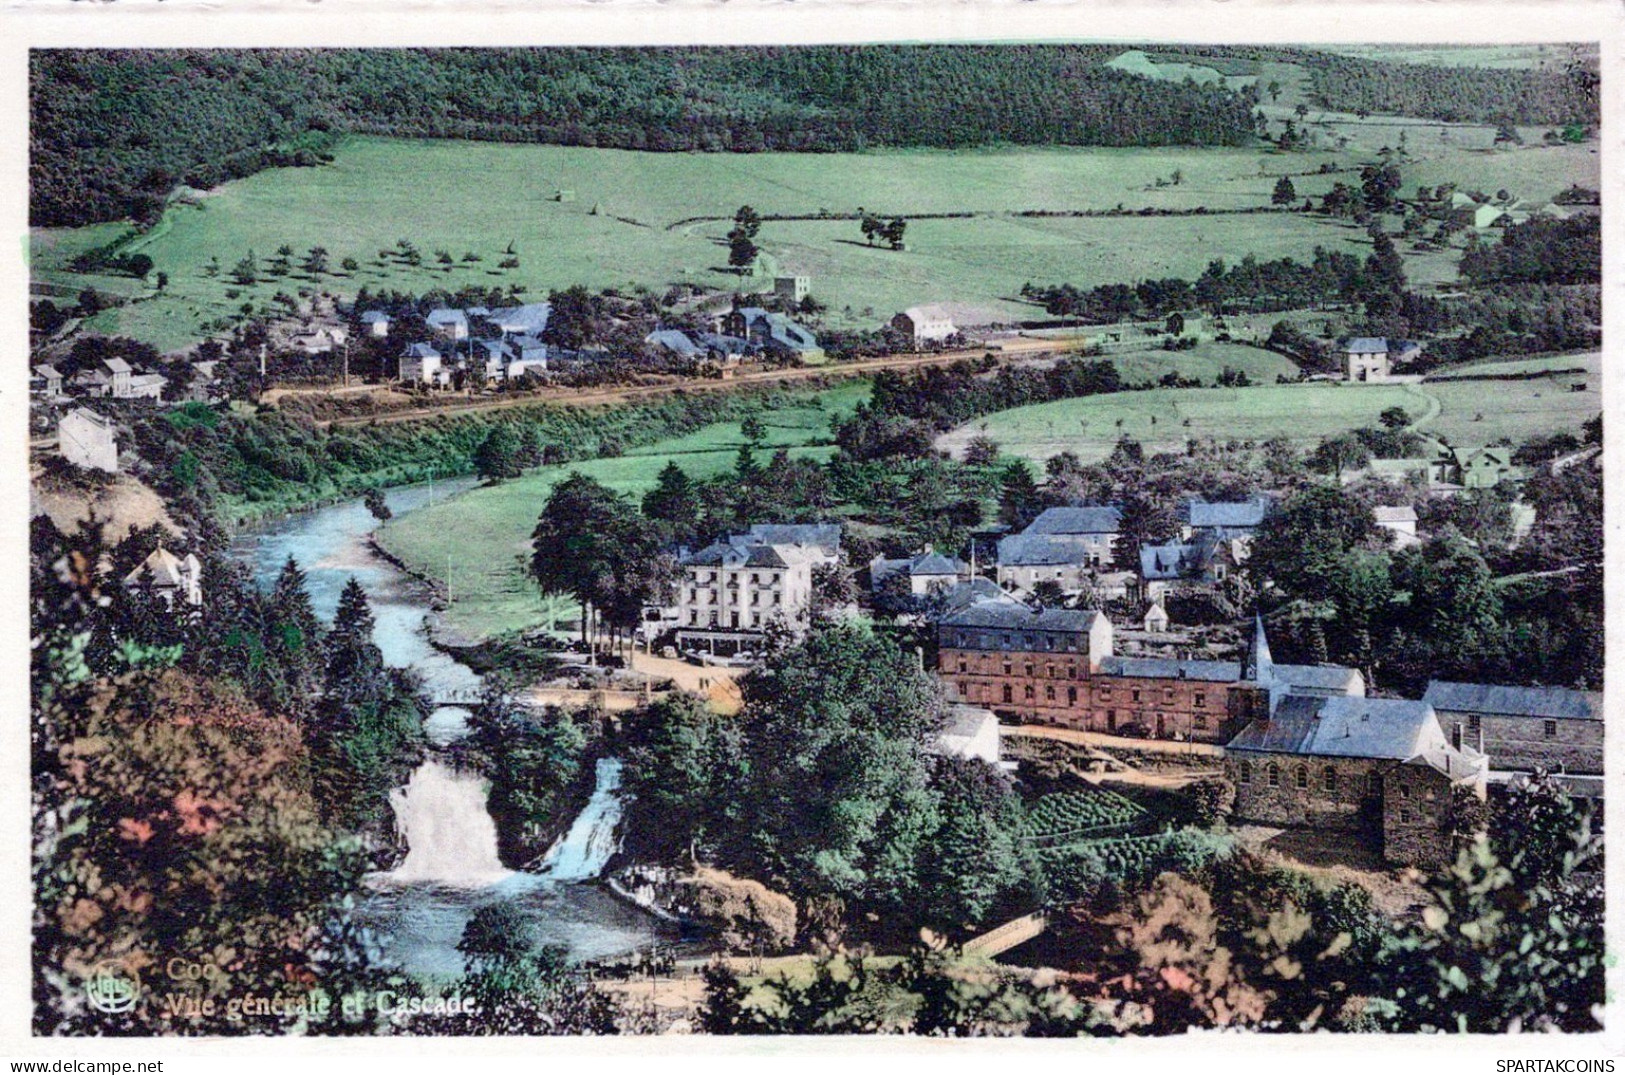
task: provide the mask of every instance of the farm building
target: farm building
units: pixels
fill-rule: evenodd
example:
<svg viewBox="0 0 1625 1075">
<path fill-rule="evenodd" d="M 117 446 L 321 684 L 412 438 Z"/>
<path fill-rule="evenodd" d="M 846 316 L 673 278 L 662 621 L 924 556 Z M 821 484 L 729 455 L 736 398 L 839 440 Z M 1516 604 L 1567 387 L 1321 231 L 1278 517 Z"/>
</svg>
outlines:
<svg viewBox="0 0 1625 1075">
<path fill-rule="evenodd" d="M 904 335 L 916 349 L 929 345 L 945 342 L 958 331 L 948 311 L 939 305 L 922 305 L 908 308 L 894 316 L 891 321 L 891 326 Z"/>
<path fill-rule="evenodd" d="M 1345 360 L 1346 379 L 1351 382 L 1385 381 L 1392 373 L 1388 342 L 1385 338 L 1355 338 L 1346 342 L 1342 348 Z"/>
<path fill-rule="evenodd" d="M 59 425 L 59 450 L 67 461 L 79 467 L 115 473 L 119 470 L 117 436 L 112 420 L 94 411 L 80 406 L 64 416 Z"/>
<path fill-rule="evenodd" d="M 105 359 L 95 367 L 80 372 L 69 381 L 70 385 L 86 396 L 97 398 L 109 397 L 121 399 L 138 398 L 159 399 L 167 379 L 159 374 L 137 374 L 126 360 L 119 358 Z"/>
<path fill-rule="evenodd" d="M 812 362 L 823 359 L 823 351 L 814 334 L 788 317 L 757 307 L 734 308 L 721 319 L 722 334 L 746 340 L 751 345 L 772 356 Z"/>
<path fill-rule="evenodd" d="M 485 317 L 506 335 L 527 335 L 539 340 L 543 338 L 551 315 L 551 303 L 543 302 L 491 310 Z"/>
<path fill-rule="evenodd" d="M 1457 448 L 1441 445 L 1429 463 L 1429 481 L 1436 486 L 1469 489 L 1492 488 L 1515 475 L 1510 460 L 1510 452 L 1504 448 L 1493 446 L 1477 449 Z"/>
<path fill-rule="evenodd" d="M 991 765 L 998 765 L 1000 761 L 1000 740 L 998 719 L 992 711 L 983 707 L 955 704 L 949 706 L 947 726 L 937 735 L 930 751 L 941 756 L 981 760 Z"/>
</svg>

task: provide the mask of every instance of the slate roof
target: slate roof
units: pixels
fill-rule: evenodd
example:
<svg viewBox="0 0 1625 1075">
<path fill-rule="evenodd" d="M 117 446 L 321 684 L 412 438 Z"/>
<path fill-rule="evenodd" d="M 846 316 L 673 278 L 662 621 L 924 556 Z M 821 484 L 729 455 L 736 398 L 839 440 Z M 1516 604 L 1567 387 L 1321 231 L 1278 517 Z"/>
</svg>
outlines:
<svg viewBox="0 0 1625 1075">
<path fill-rule="evenodd" d="M 115 428 L 113 420 L 109 417 L 93 410 L 82 407 L 74 409 L 68 416 L 88 421 L 101 428 L 110 431 Z"/>
<path fill-rule="evenodd" d="M 1000 567 L 1075 565 L 1083 563 L 1088 554 L 1077 542 L 1064 537 L 1041 535 L 1018 534 L 1000 539 L 997 549 L 997 562 Z"/>
<path fill-rule="evenodd" d="M 756 544 L 743 545 L 717 542 L 681 559 L 680 563 L 685 566 L 716 566 L 784 568 L 790 566 L 778 549 L 770 545 Z"/>
<path fill-rule="evenodd" d="M 1375 522 L 1379 525 L 1405 523 L 1414 523 L 1418 521 L 1418 517 L 1414 508 L 1409 506 L 1377 506 L 1372 509 Z"/>
<path fill-rule="evenodd" d="M 1253 721 L 1228 744 L 1227 750 L 1381 759 L 1405 761 L 1446 745 L 1433 708 L 1427 702 L 1342 696 L 1329 698 L 1290 696 L 1282 700 L 1268 720 Z"/>
<path fill-rule="evenodd" d="M 995 599 L 975 603 L 943 617 L 940 622 L 943 626 L 965 628 L 989 628 L 1007 630 L 1035 630 L 1077 633 L 1088 633 L 1097 618 L 1104 618 L 1098 610 L 1041 609 L 1036 611 L 1014 600 L 1002 601 Z"/>
<path fill-rule="evenodd" d="M 1378 354 L 1387 353 L 1390 349 L 1386 338 L 1351 338 L 1343 347 L 1344 353 L 1357 354 Z"/>
<path fill-rule="evenodd" d="M 132 368 L 126 360 L 119 358 L 104 359 L 102 365 L 104 369 L 111 373 L 127 373 L 131 372 Z"/>
<path fill-rule="evenodd" d="M 512 336 L 509 341 L 513 348 L 522 353 L 533 351 L 541 351 L 545 353 L 547 345 L 537 337 L 526 334 Z"/>
<path fill-rule="evenodd" d="M 1602 719 L 1598 696 L 1592 693 L 1554 687 L 1514 687 L 1441 681 L 1431 681 L 1422 699 L 1438 710 L 1499 715 L 1570 719 Z"/>
<path fill-rule="evenodd" d="M 514 334 L 528 334 L 540 338 L 545 330 L 551 315 L 551 304 L 545 302 L 493 309 L 487 318 L 507 333 Z"/>
<path fill-rule="evenodd" d="M 910 558 L 887 559 L 878 557 L 870 563 L 871 578 L 877 581 L 901 572 L 911 576 L 957 576 L 969 569 L 962 562 L 935 552 L 919 554 Z"/>
<path fill-rule="evenodd" d="M 1112 656 L 1101 659 L 1101 675 L 1126 678 L 1182 679 L 1208 682 L 1238 682 L 1242 668 L 1238 662 L 1226 661 L 1187 660 L 1167 658 L 1136 658 Z"/>
<path fill-rule="evenodd" d="M 54 366 L 47 364 L 39 364 L 34 367 L 34 372 L 39 376 L 46 379 L 55 379 L 60 380 L 63 376 Z"/>
<path fill-rule="evenodd" d="M 657 330 L 645 337 L 645 342 L 668 350 L 681 355 L 691 356 L 700 354 L 703 349 L 699 346 L 682 330 Z"/>
<path fill-rule="evenodd" d="M 441 307 L 430 311 L 424 319 L 429 325 L 438 327 L 444 325 L 460 325 L 466 328 L 467 324 L 467 318 L 463 311 L 459 310 Z"/>
<path fill-rule="evenodd" d="M 978 576 L 967 581 L 961 582 L 946 591 L 941 598 L 944 618 L 975 604 L 988 602 L 1026 608 L 1023 604 L 1005 592 L 989 579 Z"/>
<path fill-rule="evenodd" d="M 774 545 L 807 545 L 820 547 L 830 552 L 838 550 L 841 538 L 840 524 L 753 524 L 747 534 L 729 539 L 734 540 Z"/>
<path fill-rule="evenodd" d="M 1118 507 L 1109 505 L 1069 506 L 1048 508 L 1037 516 L 1023 532 L 1026 535 L 1063 535 L 1114 534 L 1119 530 L 1122 512 Z"/>
<path fill-rule="evenodd" d="M 419 342 L 411 345 L 407 348 L 406 357 L 422 359 L 427 358 L 442 358 L 440 352 L 430 344 Z"/>
<path fill-rule="evenodd" d="M 1331 665 L 1300 665 L 1271 663 L 1270 671 L 1274 681 L 1291 688 L 1345 692 L 1359 685 L 1362 679 L 1358 671 L 1347 667 Z"/>
<path fill-rule="evenodd" d="M 360 314 L 359 320 L 364 323 L 369 324 L 373 324 L 382 323 L 388 325 L 391 321 L 390 315 L 378 310 L 369 310 Z"/>
<path fill-rule="evenodd" d="M 1148 581 L 1177 579 L 1200 570 L 1203 559 L 1201 547 L 1194 544 L 1172 543 L 1171 544 L 1142 546 L 1140 552 L 1141 576 Z"/>
<path fill-rule="evenodd" d="M 1255 496 L 1244 501 L 1234 502 L 1207 502 L 1193 499 L 1187 506 L 1188 519 L 1191 527 L 1201 529 L 1251 529 L 1260 526 L 1272 505 L 1272 501 L 1266 496 Z"/>
<path fill-rule="evenodd" d="M 938 304 L 924 304 L 907 308 L 901 312 L 917 325 L 922 322 L 933 321 L 952 323 L 952 316 L 947 308 Z"/>
</svg>

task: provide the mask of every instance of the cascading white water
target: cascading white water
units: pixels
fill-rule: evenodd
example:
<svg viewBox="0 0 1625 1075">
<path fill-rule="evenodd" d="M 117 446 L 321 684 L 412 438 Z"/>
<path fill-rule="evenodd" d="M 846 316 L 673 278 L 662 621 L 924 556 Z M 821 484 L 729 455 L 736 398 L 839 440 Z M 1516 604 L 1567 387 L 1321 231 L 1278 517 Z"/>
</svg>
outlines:
<svg viewBox="0 0 1625 1075">
<path fill-rule="evenodd" d="M 431 883 L 459 887 L 481 887 L 494 884 L 511 875 L 498 859 L 496 826 L 487 809 L 488 782 L 475 773 L 461 772 L 431 757 L 418 768 L 405 788 L 391 792 L 390 800 L 396 815 L 397 828 L 408 848 L 404 862 L 385 877 L 395 883 Z"/>
<path fill-rule="evenodd" d="M 549 849 L 542 862 L 544 875 L 556 881 L 579 881 L 598 878 L 616 849 L 616 830 L 621 818 L 622 804 L 618 795 L 622 763 L 616 758 L 604 758 L 597 761 L 595 789 L 587 804 L 565 835 Z"/>
</svg>

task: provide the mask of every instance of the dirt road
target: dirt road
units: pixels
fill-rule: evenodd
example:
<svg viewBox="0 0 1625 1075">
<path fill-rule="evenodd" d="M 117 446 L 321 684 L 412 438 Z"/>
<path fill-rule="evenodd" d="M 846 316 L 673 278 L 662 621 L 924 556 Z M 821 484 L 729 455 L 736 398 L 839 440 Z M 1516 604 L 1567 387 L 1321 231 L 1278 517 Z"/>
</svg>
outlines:
<svg viewBox="0 0 1625 1075">
<path fill-rule="evenodd" d="M 320 428 L 408 422 L 445 416 L 479 413 L 540 405 L 569 406 L 609 405 L 682 393 L 729 391 L 760 385 L 780 385 L 812 380 L 860 377 L 886 370 L 901 370 L 949 365 L 966 359 L 975 360 L 991 352 L 1000 363 L 1016 355 L 1026 358 L 1039 354 L 1067 350 L 1063 341 L 1015 339 L 1000 343 L 1001 352 L 982 347 L 927 354 L 913 354 L 830 365 L 767 370 L 740 374 L 728 379 L 684 379 L 656 385 L 632 386 L 473 400 L 466 402 L 320 420 L 314 423 Z"/>
</svg>

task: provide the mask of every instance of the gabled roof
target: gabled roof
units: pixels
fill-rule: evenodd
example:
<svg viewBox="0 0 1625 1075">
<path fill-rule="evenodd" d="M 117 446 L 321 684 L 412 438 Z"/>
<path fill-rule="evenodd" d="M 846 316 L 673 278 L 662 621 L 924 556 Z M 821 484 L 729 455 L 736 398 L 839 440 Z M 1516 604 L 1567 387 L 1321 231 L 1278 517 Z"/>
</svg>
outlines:
<svg viewBox="0 0 1625 1075">
<path fill-rule="evenodd" d="M 679 563 L 685 566 L 716 566 L 784 568 L 790 566 L 780 550 L 771 545 L 755 544 L 733 544 L 718 542 L 681 558 Z"/>
<path fill-rule="evenodd" d="M 177 587 L 183 585 L 183 576 L 197 569 L 197 560 L 190 554 L 184 562 L 160 546 L 125 577 L 124 584 L 129 587 L 138 586 L 144 573 L 150 576 L 155 587 Z"/>
<path fill-rule="evenodd" d="M 104 359 L 101 364 L 104 369 L 110 373 L 127 373 L 131 372 L 132 368 L 127 361 L 121 358 Z"/>
<path fill-rule="evenodd" d="M 522 334 L 511 337 L 508 342 L 512 347 L 521 352 L 536 350 L 544 350 L 548 347 L 543 340 L 528 334 Z"/>
<path fill-rule="evenodd" d="M 1289 696 L 1281 700 L 1268 720 L 1253 721 L 1229 743 L 1227 750 L 1298 754 L 1310 756 L 1353 757 L 1405 761 L 1447 745 L 1432 706 L 1425 702 L 1345 696 L 1331 697 Z"/>
<path fill-rule="evenodd" d="M 1168 658 L 1136 658 L 1113 656 L 1101 660 L 1101 675 L 1130 678 L 1181 679 L 1209 682 L 1233 683 L 1240 680 L 1241 668 L 1239 662 L 1176 659 Z"/>
<path fill-rule="evenodd" d="M 61 379 L 62 375 L 54 366 L 47 364 L 34 365 L 34 373 L 39 376 L 46 379 Z"/>
<path fill-rule="evenodd" d="M 682 355 L 697 355 L 703 350 L 682 330 L 669 329 L 655 331 L 645 337 L 645 342 Z"/>
<path fill-rule="evenodd" d="M 1195 528 L 1249 529 L 1259 527 L 1274 504 L 1269 497 L 1258 495 L 1240 502 L 1208 502 L 1200 500 L 1191 500 L 1187 506 L 1187 514 L 1190 525 Z"/>
<path fill-rule="evenodd" d="M 1087 634 L 1103 615 L 1097 610 L 1042 609 L 1037 611 L 1017 601 L 993 599 L 977 602 L 943 617 L 940 622 L 944 627 L 1047 631 Z"/>
<path fill-rule="evenodd" d="M 1022 533 L 1029 535 L 1071 535 L 1114 534 L 1119 530 L 1122 516 L 1120 508 L 1112 505 L 1090 505 L 1051 507 L 1040 513 Z"/>
<path fill-rule="evenodd" d="M 445 325 L 462 325 L 466 327 L 467 318 L 463 311 L 449 308 L 441 307 L 430 311 L 425 318 L 426 323 L 434 326 Z"/>
<path fill-rule="evenodd" d="M 1294 689 L 1324 690 L 1345 693 L 1363 686 L 1363 677 L 1356 669 L 1334 665 L 1310 665 L 1276 664 L 1271 662 L 1270 673 L 1276 683 L 1284 686 L 1290 691 Z"/>
<path fill-rule="evenodd" d="M 1515 687 L 1431 680 L 1423 700 L 1439 710 L 1499 715 L 1570 719 L 1602 719 L 1600 697 L 1593 693 L 1554 687 Z"/>
<path fill-rule="evenodd" d="M 1200 571 L 1206 559 L 1203 546 L 1196 544 L 1172 543 L 1164 545 L 1143 545 L 1140 550 L 1140 564 L 1142 577 L 1147 580 L 1173 580 Z"/>
<path fill-rule="evenodd" d="M 371 324 L 381 323 L 388 325 L 393 320 L 389 315 L 382 311 L 378 310 L 368 310 L 363 312 L 359 316 L 359 320 L 364 323 Z"/>
<path fill-rule="evenodd" d="M 901 312 L 916 324 L 928 321 L 942 321 L 952 323 L 952 315 L 946 307 L 938 304 L 925 304 L 909 307 Z"/>
<path fill-rule="evenodd" d="M 957 584 L 945 592 L 942 597 L 943 609 L 942 615 L 946 617 L 978 603 L 989 602 L 1027 608 L 986 577 L 977 576 Z"/>
<path fill-rule="evenodd" d="M 1374 338 L 1362 337 L 1349 339 L 1342 348 L 1344 353 L 1355 354 L 1380 354 L 1389 352 L 1389 346 L 1386 338 Z"/>
<path fill-rule="evenodd" d="M 420 359 L 433 358 L 438 360 L 442 357 L 441 353 L 430 344 L 419 342 L 409 346 L 405 352 L 406 357 Z"/>
<path fill-rule="evenodd" d="M 85 407 L 79 407 L 70 412 L 64 419 L 72 418 L 89 422 L 103 429 L 110 431 L 114 430 L 114 423 L 112 419 L 100 413 Z"/>
<path fill-rule="evenodd" d="M 1070 566 L 1084 563 L 1088 555 L 1084 547 L 1074 540 L 1062 536 L 1018 534 L 999 539 L 997 550 L 997 562 L 999 567 L 1030 566 Z"/>
</svg>

